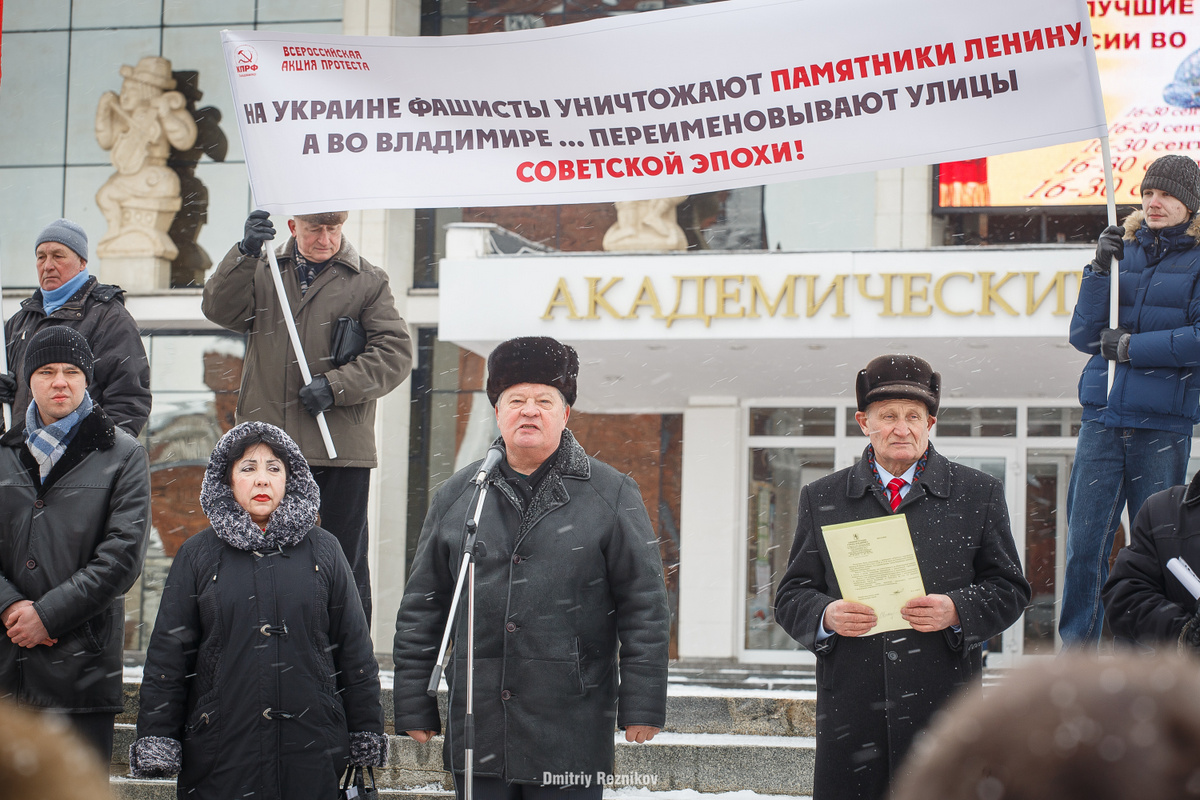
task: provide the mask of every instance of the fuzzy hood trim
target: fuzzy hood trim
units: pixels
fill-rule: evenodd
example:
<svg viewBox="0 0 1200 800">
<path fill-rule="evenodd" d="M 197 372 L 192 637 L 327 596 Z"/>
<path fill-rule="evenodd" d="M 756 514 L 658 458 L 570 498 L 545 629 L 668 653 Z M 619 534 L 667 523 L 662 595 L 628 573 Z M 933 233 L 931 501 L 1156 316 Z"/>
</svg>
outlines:
<svg viewBox="0 0 1200 800">
<path fill-rule="evenodd" d="M 316 523 L 320 500 L 320 491 L 298 446 L 284 431 L 268 423 L 251 421 L 239 424 L 226 433 L 215 446 L 206 469 L 200 496 L 201 505 L 219 539 L 238 550 L 254 551 L 298 544 Z M 284 497 L 269 519 L 266 530 L 262 531 L 251 519 L 249 514 L 236 500 L 226 478 L 231 462 L 231 447 L 250 433 L 258 433 L 286 454 L 287 474 Z"/>
<path fill-rule="evenodd" d="M 1135 210 L 1122 222 L 1125 230 L 1123 237 L 1125 241 L 1135 241 L 1136 233 L 1140 229 L 1145 218 L 1143 210 Z M 1191 225 L 1186 229 L 1185 234 L 1191 237 L 1200 245 L 1200 211 L 1192 217 Z"/>
</svg>

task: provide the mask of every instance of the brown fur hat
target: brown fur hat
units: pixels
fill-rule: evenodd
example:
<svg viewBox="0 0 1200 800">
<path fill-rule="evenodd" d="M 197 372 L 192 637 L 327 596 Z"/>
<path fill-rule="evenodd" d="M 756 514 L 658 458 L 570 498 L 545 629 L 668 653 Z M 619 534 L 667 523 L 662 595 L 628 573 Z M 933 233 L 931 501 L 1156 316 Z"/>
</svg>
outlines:
<svg viewBox="0 0 1200 800">
<path fill-rule="evenodd" d="M 344 211 L 338 212 L 329 212 L 310 214 L 300 214 L 292 216 L 294 220 L 302 221 L 312 225 L 343 225 L 348 218 L 348 212 Z"/>
<path fill-rule="evenodd" d="M 917 356 L 902 354 L 877 356 L 858 374 L 856 384 L 857 405 L 859 411 L 865 412 L 870 403 L 890 399 L 905 399 L 923 402 L 928 408 L 931 416 L 936 416 L 940 403 L 940 374 L 934 371 L 929 363 Z"/>
<path fill-rule="evenodd" d="M 523 383 L 549 385 L 561 391 L 568 406 L 573 406 L 577 396 L 577 381 L 579 370 L 579 358 L 574 348 L 549 337 L 520 337 L 503 342 L 492 351 L 487 361 L 488 373 L 486 389 L 489 400 L 494 407 L 500 396 L 508 387 Z"/>
</svg>

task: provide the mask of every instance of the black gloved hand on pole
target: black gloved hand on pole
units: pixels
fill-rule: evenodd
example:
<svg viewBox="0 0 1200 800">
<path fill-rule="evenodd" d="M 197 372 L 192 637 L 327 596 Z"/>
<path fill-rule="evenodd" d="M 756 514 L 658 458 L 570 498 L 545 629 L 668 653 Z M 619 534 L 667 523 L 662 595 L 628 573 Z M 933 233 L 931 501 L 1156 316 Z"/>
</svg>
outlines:
<svg viewBox="0 0 1200 800">
<path fill-rule="evenodd" d="M 4 373 L 0 373 L 0 404 L 11 405 L 15 402 L 17 388 L 18 384 L 14 375 Z"/>
<path fill-rule="evenodd" d="M 314 417 L 334 406 L 334 396 L 328 379 L 323 375 L 316 375 L 309 384 L 300 389 L 299 394 L 300 402 L 309 413 Z"/>
<path fill-rule="evenodd" d="M 1091 263 L 1092 270 L 1097 274 L 1105 276 L 1109 275 L 1113 258 L 1122 259 L 1124 245 L 1123 241 L 1124 227 L 1112 225 L 1105 228 L 1098 238 L 1095 257 Z"/>
<path fill-rule="evenodd" d="M 1101 355 L 1107 360 L 1123 363 L 1130 360 L 1129 353 L 1131 334 L 1128 330 L 1117 328 L 1106 328 L 1101 331 L 1100 346 Z"/>
<path fill-rule="evenodd" d="M 239 249 L 244 255 L 258 257 L 261 253 L 263 243 L 274 239 L 276 231 L 269 218 L 268 212 L 261 210 L 255 210 L 248 216 L 244 228 L 244 238 L 239 244 Z"/>
</svg>

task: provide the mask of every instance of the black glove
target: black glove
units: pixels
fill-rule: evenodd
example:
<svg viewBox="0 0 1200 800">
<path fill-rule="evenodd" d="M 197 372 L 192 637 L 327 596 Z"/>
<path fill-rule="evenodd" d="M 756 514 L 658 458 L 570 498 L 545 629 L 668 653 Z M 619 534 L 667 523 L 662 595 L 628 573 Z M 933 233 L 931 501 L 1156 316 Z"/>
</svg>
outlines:
<svg viewBox="0 0 1200 800">
<path fill-rule="evenodd" d="M 1122 259 L 1124 246 L 1123 242 L 1124 228 L 1117 226 L 1109 226 L 1101 233 L 1097 242 L 1096 255 L 1091 264 L 1093 271 L 1100 275 L 1109 275 L 1113 258 Z"/>
<path fill-rule="evenodd" d="M 309 413 L 314 417 L 334 406 L 334 396 L 328 379 L 323 375 L 318 375 L 307 385 L 299 390 L 299 396 L 300 402 Z"/>
<path fill-rule="evenodd" d="M 1200 650 L 1200 603 L 1197 603 L 1197 609 L 1185 624 L 1181 632 L 1179 639 L 1179 648 L 1180 652 L 1184 652 Z"/>
<path fill-rule="evenodd" d="M 254 210 L 247 218 L 244 229 L 244 238 L 239 244 L 239 250 L 245 255 L 257 257 L 261 254 L 261 249 L 264 242 L 275 238 L 275 229 L 269 218 L 268 212 L 261 210 Z"/>
<path fill-rule="evenodd" d="M 12 405 L 15 400 L 17 388 L 17 382 L 15 377 L 10 374 L 0 373 L 0 404 Z"/>
<path fill-rule="evenodd" d="M 1100 348 L 1101 355 L 1107 360 L 1127 363 L 1130 359 L 1129 352 L 1131 335 L 1128 330 L 1117 328 L 1106 328 L 1101 331 Z"/>
</svg>

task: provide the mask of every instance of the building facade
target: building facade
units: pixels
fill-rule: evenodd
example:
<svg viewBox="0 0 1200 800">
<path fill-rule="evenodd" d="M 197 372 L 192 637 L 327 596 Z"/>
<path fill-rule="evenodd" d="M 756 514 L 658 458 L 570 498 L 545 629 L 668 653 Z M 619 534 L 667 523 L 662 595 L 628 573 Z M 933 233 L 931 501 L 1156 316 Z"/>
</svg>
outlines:
<svg viewBox="0 0 1200 800">
<path fill-rule="evenodd" d="M 772 595 L 790 549 L 800 486 L 854 461 L 866 443 L 853 420 L 853 376 L 873 355 L 900 351 L 920 354 L 942 372 L 945 397 L 933 440 L 942 452 L 1003 479 L 1017 542 L 1036 595 L 1023 620 L 990 645 L 1000 663 L 1052 652 L 1065 546 L 1065 493 L 1080 418 L 1074 388 L 1084 359 L 1066 343 L 1067 323 L 1103 212 L 1092 207 L 947 211 L 932 167 L 914 167 L 692 196 L 676 210 L 690 247 L 682 253 L 603 253 L 602 235 L 617 218 L 611 204 L 546 207 L 383 210 L 352 213 L 344 232 L 368 259 L 384 267 L 419 348 L 413 378 L 379 404 L 370 529 L 377 651 L 387 653 L 408 563 L 432 492 L 452 471 L 481 456 L 497 430 L 483 390 L 485 355 L 510 336 L 545 334 L 570 342 L 581 354 L 580 394 L 571 425 L 588 451 L 637 477 L 662 544 L 675 618 L 673 655 L 786 663 L 810 661 L 771 620 Z M 120 87 L 120 68 L 145 56 L 165 56 L 218 122 L 228 149 L 206 151 L 192 169 L 207 191 L 194 242 L 216 262 L 239 237 L 252 202 L 220 47 L 221 29 L 262 29 L 367 35 L 451 35 L 552 25 L 681 4 L 667 0 L 599 0 L 569 4 L 524 0 L 91 0 L 13 0 L 4 6 L 0 91 L 0 207 L 5 318 L 36 285 L 32 240 L 46 223 L 62 215 L 83 223 L 95 245 L 106 225 L 93 197 L 112 169 L 92 130 L 98 97 Z M 154 541 L 144 574 L 128 603 L 127 648 L 135 655 L 148 641 L 162 581 L 179 542 L 207 525 L 198 505 L 199 480 L 210 448 L 231 423 L 244 343 L 202 318 L 197 278 L 181 272 L 171 290 L 131 291 L 127 306 L 142 326 L 151 363 L 154 411 L 145 436 L 154 474 Z M 104 281 L 104 261 L 94 257 L 88 267 Z"/>
</svg>

